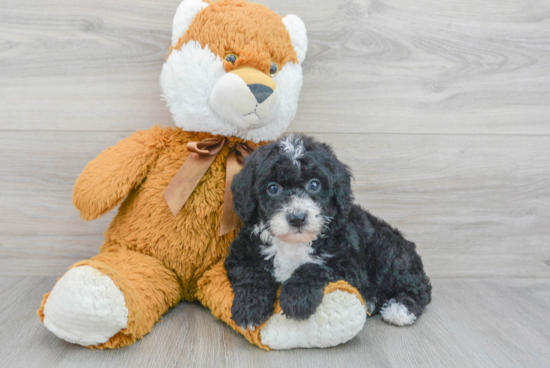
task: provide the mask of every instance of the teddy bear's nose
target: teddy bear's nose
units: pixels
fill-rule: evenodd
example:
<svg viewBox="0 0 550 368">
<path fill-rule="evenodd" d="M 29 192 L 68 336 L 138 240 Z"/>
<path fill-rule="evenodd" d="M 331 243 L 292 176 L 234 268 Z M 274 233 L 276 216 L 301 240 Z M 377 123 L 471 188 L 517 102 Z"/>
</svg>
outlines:
<svg viewBox="0 0 550 368">
<path fill-rule="evenodd" d="M 264 101 L 273 93 L 273 89 L 265 85 L 261 84 L 249 84 L 248 86 L 251 91 L 255 97 L 256 101 L 260 104 Z"/>
</svg>

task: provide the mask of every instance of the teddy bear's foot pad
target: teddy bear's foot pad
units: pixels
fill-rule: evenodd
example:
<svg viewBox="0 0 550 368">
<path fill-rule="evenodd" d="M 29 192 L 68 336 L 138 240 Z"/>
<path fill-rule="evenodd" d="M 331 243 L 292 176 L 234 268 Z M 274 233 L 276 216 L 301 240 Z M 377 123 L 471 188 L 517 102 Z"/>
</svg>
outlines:
<svg viewBox="0 0 550 368">
<path fill-rule="evenodd" d="M 108 276 L 102 274 L 97 270 L 89 266 L 80 266 L 71 269 L 57 282 L 45 303 L 44 310 L 44 324 L 46 328 L 60 338 L 72 343 L 88 346 L 104 343 L 121 330 L 127 327 L 128 315 L 124 297 L 121 291 Z"/>
<path fill-rule="evenodd" d="M 260 333 L 262 343 L 272 349 L 313 348 L 323 348 L 335 346 L 346 342 L 355 337 L 362 329 L 366 320 L 366 313 L 365 308 L 361 302 L 355 295 L 340 290 L 336 290 L 324 296 L 323 301 L 316 311 L 309 319 L 302 321 L 292 320 L 281 314 L 276 314 L 271 317 Z"/>
</svg>

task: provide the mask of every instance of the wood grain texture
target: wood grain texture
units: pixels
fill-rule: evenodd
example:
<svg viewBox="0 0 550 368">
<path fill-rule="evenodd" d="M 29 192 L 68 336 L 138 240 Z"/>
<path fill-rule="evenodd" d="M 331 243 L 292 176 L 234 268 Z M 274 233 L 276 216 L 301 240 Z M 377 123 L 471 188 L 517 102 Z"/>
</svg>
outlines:
<svg viewBox="0 0 550 368">
<path fill-rule="evenodd" d="M 135 130 L 173 123 L 160 95 L 158 79 L 170 42 L 172 16 L 180 0 L 90 0 L 82 3 L 69 0 L 0 0 L 0 276 L 52 276 L 48 277 L 0 277 L 0 367 L 333 367 L 337 366 L 416 367 L 550 367 L 550 226 L 550 2 L 543 0 L 414 0 L 257 0 L 282 15 L 296 13 L 306 22 L 310 43 L 304 70 L 304 85 L 297 117 L 288 131 L 309 132 L 334 145 L 339 157 L 354 169 L 356 201 L 402 230 L 416 244 L 434 284 L 434 297 L 424 316 L 411 328 L 394 328 L 373 317 L 355 340 L 333 349 L 266 352 L 256 349 L 197 304 L 182 303 L 171 311 L 144 340 L 127 348 L 110 351 L 90 351 L 59 340 L 40 325 L 35 313 L 43 293 L 48 292 L 70 264 L 96 254 L 114 211 L 95 222 L 81 222 L 71 200 L 73 183 L 88 161 Z"/>
<path fill-rule="evenodd" d="M 103 351 L 93 351 L 61 341 L 42 326 L 35 314 L 42 293 L 48 292 L 55 282 L 55 278 L 26 277 L 22 278 L 0 278 L 0 341 L 2 348 L 0 355 L 0 366 L 13 368 L 116 367 L 237 367 L 241 368 L 254 367 L 403 367 L 525 367 L 534 368 L 550 366 L 550 318 L 547 311 L 550 306 L 550 283 L 546 280 L 524 279 L 480 280 L 460 280 L 434 279 L 434 301 L 414 326 L 403 328 L 390 326 L 382 322 L 379 316 L 369 318 L 363 331 L 349 343 L 330 349 L 306 349 L 266 352 L 254 347 L 224 324 L 211 316 L 208 310 L 196 304 L 181 303 L 167 314 L 143 340 L 127 348 Z"/>
<path fill-rule="evenodd" d="M 484 134 L 550 134 L 550 49 L 550 2 L 543 0 L 486 0 L 415 1 L 401 0 L 313 0 L 295 1 L 266 0 L 259 1 L 281 14 L 295 13 L 302 17 L 308 28 L 310 43 L 306 62 L 304 87 L 297 119 L 291 127 L 292 131 L 337 132 Z M 133 130 L 150 128 L 154 123 L 171 124 L 171 119 L 159 96 L 158 77 L 169 46 L 171 21 L 179 0 L 144 1 L 124 0 L 91 0 L 84 3 L 67 0 L 44 1 L 32 0 L 1 0 L 0 12 L 0 130 Z"/>
<path fill-rule="evenodd" d="M 550 160 L 550 137 L 536 137 L 437 135 L 316 134 L 318 138 L 332 144 L 342 160 L 350 165 L 355 175 L 354 188 L 358 203 L 402 230 L 412 240 L 416 242 L 429 274 L 438 277 L 550 277 L 548 245 L 550 241 L 550 172 L 547 167 Z M 19 132 L 2 132 L 0 136 L 0 251 L 0 275 L 59 275 L 73 263 L 96 254 L 114 211 L 97 221 L 87 222 L 80 220 L 71 198 L 73 183 L 87 162 L 103 150 L 130 134 L 125 132 Z"/>
</svg>

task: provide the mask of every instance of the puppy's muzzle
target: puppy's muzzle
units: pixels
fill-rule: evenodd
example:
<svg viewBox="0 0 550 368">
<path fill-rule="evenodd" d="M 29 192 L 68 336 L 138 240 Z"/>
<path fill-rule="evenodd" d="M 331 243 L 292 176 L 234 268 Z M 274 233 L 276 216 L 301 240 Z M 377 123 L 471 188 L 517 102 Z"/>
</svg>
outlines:
<svg viewBox="0 0 550 368">
<path fill-rule="evenodd" d="M 308 196 L 303 194 L 294 196 L 277 211 L 273 215 L 268 223 L 272 234 L 278 238 L 288 243 L 300 243 L 312 241 L 321 233 L 324 225 L 324 218 L 322 215 L 320 206 Z"/>
</svg>

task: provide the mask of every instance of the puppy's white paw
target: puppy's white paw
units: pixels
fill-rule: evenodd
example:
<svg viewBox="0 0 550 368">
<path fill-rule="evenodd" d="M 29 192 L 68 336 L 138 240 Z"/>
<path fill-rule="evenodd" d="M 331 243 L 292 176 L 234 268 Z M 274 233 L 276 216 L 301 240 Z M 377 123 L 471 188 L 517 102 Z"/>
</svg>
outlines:
<svg viewBox="0 0 550 368">
<path fill-rule="evenodd" d="M 355 295 L 340 290 L 336 290 L 324 296 L 323 301 L 316 311 L 309 319 L 302 321 L 292 320 L 281 314 L 274 314 L 268 321 L 266 326 L 260 331 L 262 344 L 274 349 L 311 348 L 323 348 L 335 346 L 349 341 L 361 331 L 366 321 L 365 307 Z"/>
<path fill-rule="evenodd" d="M 57 282 L 49 296 L 44 307 L 44 326 L 61 339 L 84 346 L 95 345 L 107 342 L 113 336 L 121 330 L 127 327 L 128 315 L 124 297 L 121 291 L 108 276 L 102 274 L 97 270 L 89 266 L 79 266 L 71 269 Z"/>
<path fill-rule="evenodd" d="M 394 299 L 391 299 L 382 306 L 380 313 L 383 320 L 388 323 L 393 325 L 400 326 L 410 325 L 414 323 L 417 318 L 414 314 L 410 312 L 406 306 L 398 302 Z"/>
</svg>

